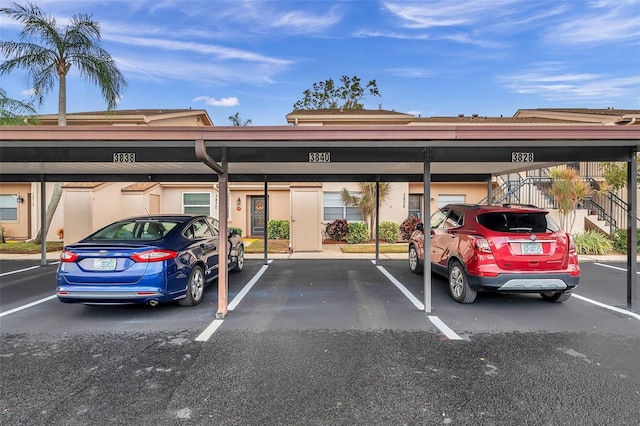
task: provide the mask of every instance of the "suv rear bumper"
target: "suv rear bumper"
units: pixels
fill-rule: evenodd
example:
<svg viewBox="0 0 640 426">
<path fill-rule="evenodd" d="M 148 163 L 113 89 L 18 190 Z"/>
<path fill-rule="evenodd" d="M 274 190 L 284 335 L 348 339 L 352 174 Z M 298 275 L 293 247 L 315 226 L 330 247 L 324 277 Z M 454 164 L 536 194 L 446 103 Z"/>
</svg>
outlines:
<svg viewBox="0 0 640 426">
<path fill-rule="evenodd" d="M 567 273 L 553 274 L 546 274 L 502 274 L 496 277 L 468 276 L 469 285 L 475 290 L 481 291 L 483 290 L 513 292 L 530 292 L 553 291 L 562 291 L 571 289 L 578 285 L 580 276 L 573 276 Z"/>
</svg>

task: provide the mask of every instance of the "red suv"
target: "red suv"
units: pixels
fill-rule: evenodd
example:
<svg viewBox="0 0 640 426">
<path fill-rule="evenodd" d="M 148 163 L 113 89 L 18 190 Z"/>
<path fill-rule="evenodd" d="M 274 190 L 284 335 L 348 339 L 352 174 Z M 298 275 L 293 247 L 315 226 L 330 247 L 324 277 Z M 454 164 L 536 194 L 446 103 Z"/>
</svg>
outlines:
<svg viewBox="0 0 640 426">
<path fill-rule="evenodd" d="M 539 293 L 543 299 L 554 302 L 563 302 L 569 298 L 572 290 L 579 282 L 580 272 L 577 255 L 572 237 L 560 229 L 551 218 L 548 211 L 531 206 L 511 205 L 484 205 L 450 204 L 437 211 L 430 219 L 431 235 L 431 270 L 448 278 L 450 294 L 459 303 L 473 303 L 478 291 L 516 292 Z M 413 233 L 409 245 L 409 265 L 412 272 L 421 274 L 425 258 L 424 247 L 424 224 L 419 224 Z"/>
</svg>

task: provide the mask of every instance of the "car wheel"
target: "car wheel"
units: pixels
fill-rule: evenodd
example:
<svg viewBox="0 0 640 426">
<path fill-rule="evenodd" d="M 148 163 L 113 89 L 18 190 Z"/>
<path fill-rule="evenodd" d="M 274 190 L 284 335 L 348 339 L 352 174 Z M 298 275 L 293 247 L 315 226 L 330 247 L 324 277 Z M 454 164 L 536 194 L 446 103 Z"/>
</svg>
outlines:
<svg viewBox="0 0 640 426">
<path fill-rule="evenodd" d="M 202 267 L 198 266 L 194 266 L 188 280 L 187 287 L 186 296 L 177 302 L 182 306 L 191 306 L 196 305 L 201 302 L 204 290 L 204 273 Z"/>
<path fill-rule="evenodd" d="M 235 265 L 231 271 L 238 272 L 242 271 L 244 264 L 244 250 L 243 246 L 240 245 L 237 250 L 237 254 L 235 262 Z"/>
<path fill-rule="evenodd" d="M 416 247 L 412 244 L 409 248 L 409 265 L 411 272 L 418 274 L 423 272 L 423 265 L 419 258 L 418 253 Z"/>
<path fill-rule="evenodd" d="M 541 292 L 540 294 L 544 300 L 551 302 L 561 303 L 569 299 L 571 295 L 571 291 L 569 289 L 568 291 L 558 292 L 554 292 L 550 291 L 546 292 Z"/>
<path fill-rule="evenodd" d="M 469 286 L 465 270 L 458 261 L 454 261 L 449 268 L 449 288 L 452 298 L 457 302 L 466 304 L 473 303 L 476 297 L 477 292 Z"/>
</svg>

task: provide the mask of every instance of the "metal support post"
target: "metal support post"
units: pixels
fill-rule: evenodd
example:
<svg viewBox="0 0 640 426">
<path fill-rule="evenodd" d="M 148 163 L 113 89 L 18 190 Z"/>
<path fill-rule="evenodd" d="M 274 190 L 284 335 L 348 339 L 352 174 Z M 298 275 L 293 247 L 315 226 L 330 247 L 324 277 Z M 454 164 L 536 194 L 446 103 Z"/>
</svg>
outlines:
<svg viewBox="0 0 640 426">
<path fill-rule="evenodd" d="M 424 297 L 424 309 L 425 313 L 431 313 L 431 292 L 432 280 L 430 256 L 431 250 L 431 245 L 430 212 L 430 201 L 431 169 L 430 165 L 432 157 L 431 148 L 425 148 L 424 152 L 423 201 L 423 217 L 422 221 L 424 225 L 424 262 L 423 275 Z"/>
</svg>

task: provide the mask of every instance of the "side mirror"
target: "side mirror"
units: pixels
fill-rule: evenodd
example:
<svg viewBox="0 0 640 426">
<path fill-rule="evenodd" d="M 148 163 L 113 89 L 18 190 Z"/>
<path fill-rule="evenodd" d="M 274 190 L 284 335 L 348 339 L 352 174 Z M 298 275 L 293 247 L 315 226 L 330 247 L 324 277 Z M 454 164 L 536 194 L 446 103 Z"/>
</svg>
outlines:
<svg viewBox="0 0 640 426">
<path fill-rule="evenodd" d="M 424 224 L 422 223 L 418 223 L 416 226 L 416 230 L 423 231 L 424 229 Z"/>
</svg>

